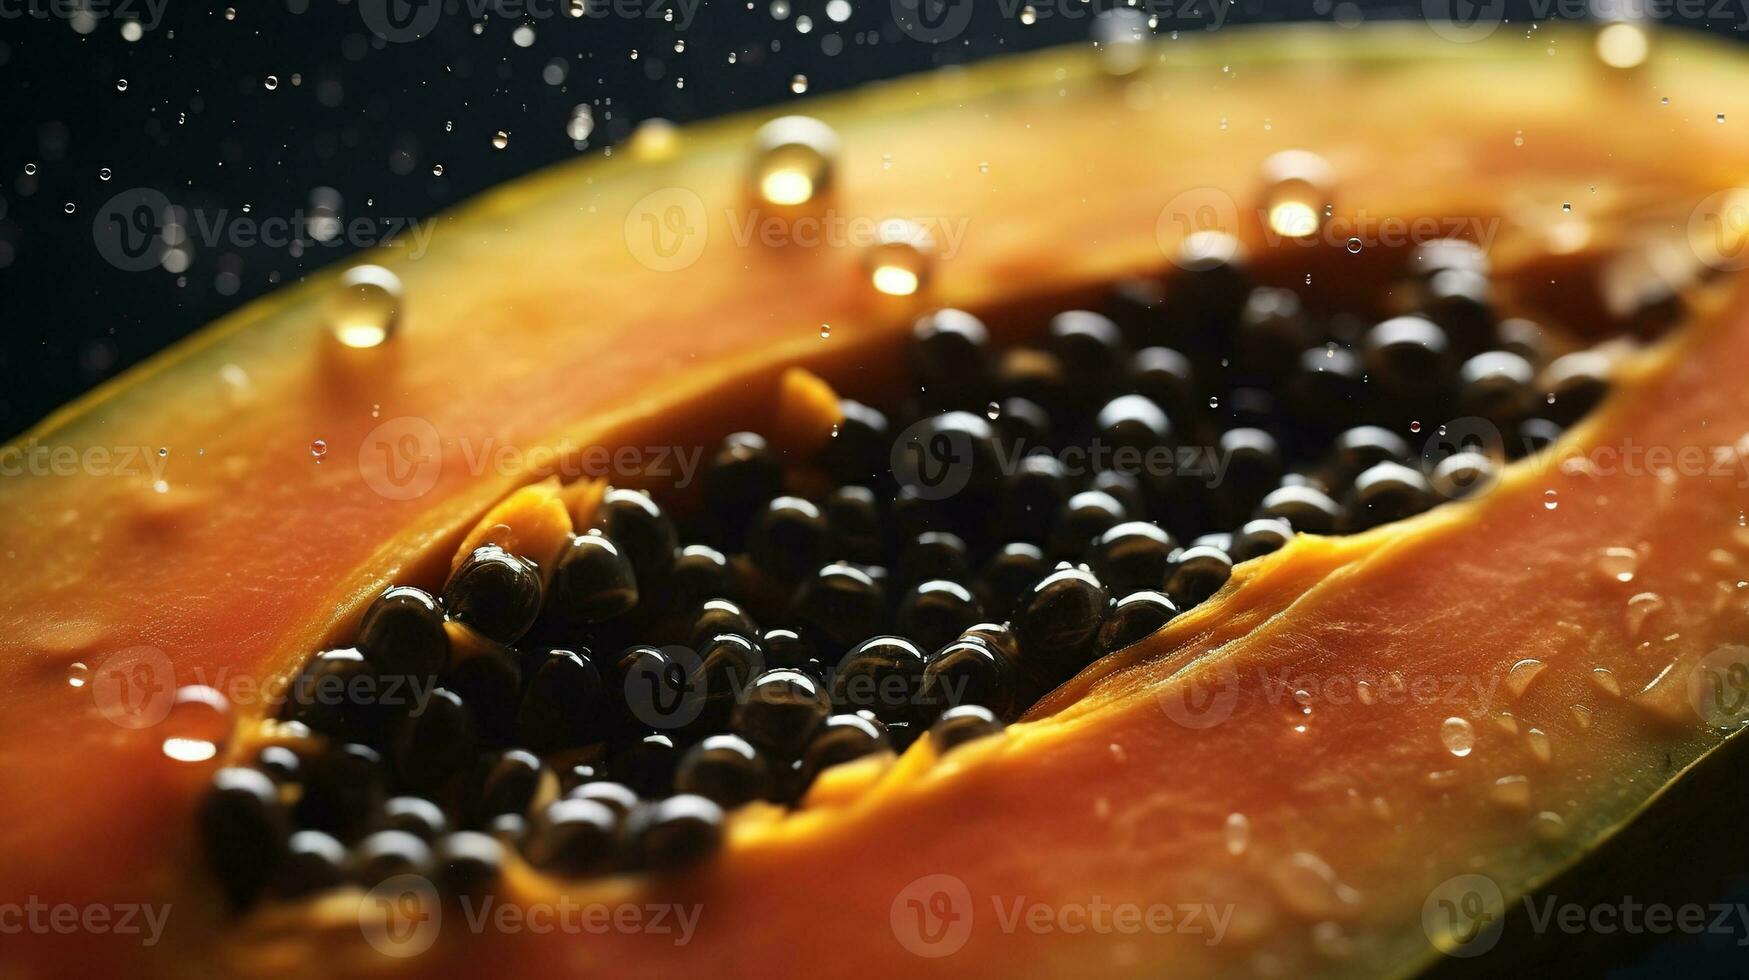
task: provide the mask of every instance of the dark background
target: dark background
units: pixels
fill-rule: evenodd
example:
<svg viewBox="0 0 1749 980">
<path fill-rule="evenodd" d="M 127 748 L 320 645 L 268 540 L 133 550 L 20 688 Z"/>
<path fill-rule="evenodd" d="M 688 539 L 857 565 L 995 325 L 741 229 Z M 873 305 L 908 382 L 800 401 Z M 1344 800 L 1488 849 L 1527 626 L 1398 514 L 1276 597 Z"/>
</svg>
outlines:
<svg viewBox="0 0 1749 980">
<path fill-rule="evenodd" d="M 1063 43 L 1087 43 L 1089 20 L 1059 18 L 1020 23 L 1020 0 L 975 0 L 970 28 L 950 43 L 927 45 L 899 32 L 890 0 L 700 0 L 688 25 L 675 0 L 635 0 L 655 16 L 564 17 L 569 0 L 532 0 L 511 8 L 493 0 L 450 0 L 429 37 L 393 44 L 369 33 L 358 0 L 237 0 L 233 6 L 171 0 L 0 0 L 0 354 L 0 436 L 21 433 L 57 406 L 250 299 L 343 258 L 353 247 L 321 243 L 306 231 L 301 246 L 194 241 L 186 269 L 128 272 L 103 260 L 94 241 L 93 218 L 114 195 L 135 188 L 153 188 L 193 213 L 295 218 L 337 193 L 340 219 L 370 218 L 376 228 L 430 216 L 495 184 L 580 153 L 608 151 L 648 117 L 685 121 L 794 100 L 792 77 L 806 75 L 809 96 L 918 70 Z M 1746 975 L 1742 935 L 1633 944 L 1610 962 L 1633 964 L 1614 975 Z M 1717 831 L 1734 845 L 1713 851 L 1700 840 L 1662 841 L 1674 863 L 1713 862 L 1708 874 L 1666 898 L 1675 901 L 1749 901 L 1740 827 Z M 1422 16 L 1423 3 L 1239 2 L 1224 10 L 1224 25 L 1318 18 L 1344 24 Z M 1667 16 L 1687 27 L 1737 35 L 1749 24 L 1746 1 L 1610 0 L 1643 10 L 1704 11 L 1726 22 Z M 1210 0 L 1151 0 L 1159 34 L 1208 30 Z M 1510 22 L 1574 6 L 1570 0 L 1507 3 Z M 590 106 L 596 126 L 585 143 L 567 134 L 567 122 L 579 104 Z M 526 47 L 516 35 L 522 24 L 534 28 Z M 499 129 L 510 135 L 503 150 L 492 145 Z M 67 17 L 83 1 L 91 15 Z"/>
<path fill-rule="evenodd" d="M 971 26 L 951 43 L 928 45 L 899 32 L 892 0 L 698 0 L 690 25 L 660 15 L 689 0 L 624 0 L 653 15 L 568 17 L 562 0 L 448 0 L 430 36 L 406 43 L 388 43 L 368 31 L 360 5 L 382 0 L 254 0 L 226 5 L 175 0 L 0 0 L 0 316 L 0 435 L 16 435 L 87 388 L 251 299 L 344 257 L 348 244 L 209 244 L 195 227 L 187 269 L 126 272 L 102 260 L 94 243 L 93 219 L 118 192 L 151 187 L 194 214 L 262 219 L 308 214 L 321 187 L 338 193 L 342 221 L 366 218 L 385 235 L 392 223 L 424 218 L 505 180 L 582 152 L 604 152 L 651 116 L 683 121 L 792 100 L 791 78 L 805 74 L 810 96 L 930 67 L 1063 43 L 1087 43 L 1089 19 L 1058 17 L 1021 24 L 1018 0 L 945 0 L 973 4 Z M 1422 16 L 1421 0 L 1391 5 L 1320 0 L 1145 0 L 1160 33 L 1208 30 L 1213 2 L 1224 3 L 1223 26 L 1293 18 L 1342 22 Z M 1511 0 L 1507 27 L 1543 12 L 1567 10 L 1583 0 Z M 1719 0 L 1596 0 L 1640 7 L 1720 12 Z M 597 125 L 583 145 L 567 135 L 567 121 L 578 104 L 590 105 Z M 1730 32 L 1745 27 L 1744 0 L 1724 0 L 1730 22 L 1690 26 Z M 535 31 L 526 48 L 514 36 L 523 23 Z M 94 14 L 82 20 L 64 13 L 80 4 Z M 491 145 L 499 129 L 511 137 L 502 151 Z M 1091 0 L 1090 11 L 1124 0 Z"/>
</svg>

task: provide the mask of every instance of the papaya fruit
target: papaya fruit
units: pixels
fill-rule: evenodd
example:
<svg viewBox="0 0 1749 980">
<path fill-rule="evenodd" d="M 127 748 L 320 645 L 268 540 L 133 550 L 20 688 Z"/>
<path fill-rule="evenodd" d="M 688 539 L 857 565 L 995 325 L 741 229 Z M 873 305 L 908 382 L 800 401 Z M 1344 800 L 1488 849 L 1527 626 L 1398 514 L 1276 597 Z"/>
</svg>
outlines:
<svg viewBox="0 0 1749 980">
<path fill-rule="evenodd" d="M 1720 218 L 1741 150 L 1746 66 L 1724 46 L 1658 34 L 1638 65 L 1597 57 L 1593 32 L 1567 27 L 1455 46 L 1415 26 L 1237 31 L 1170 45 L 1119 78 L 1087 51 L 1049 51 L 884 85 L 805 107 L 834 134 L 827 203 L 880 227 L 855 248 L 745 238 L 758 117 L 642 134 L 620 154 L 571 163 L 494 192 L 445 219 L 423 259 L 308 281 L 253 304 L 61 411 L 7 446 L 0 594 L 0 750 L 11 791 L 0 795 L 0 895 L 16 896 L 28 934 L 7 949 L 19 973 L 289 974 L 467 971 L 792 973 L 1396 975 L 1487 952 L 1510 906 L 1598 856 L 1627 825 L 1665 810 L 1739 741 L 1749 549 L 1742 482 L 1749 403 L 1735 377 L 1749 360 L 1749 293 L 1730 276 L 1736 229 Z M 1323 527 L 1302 494 L 1268 553 L 1211 573 L 1230 537 L 1172 553 L 1184 612 L 1106 655 L 1035 673 L 1018 722 L 958 709 L 910 744 L 821 767 L 798 805 L 659 803 L 565 785 L 586 770 L 649 775 L 680 747 L 640 741 L 629 762 L 499 751 L 473 795 L 370 812 L 378 831 L 339 850 L 286 834 L 354 808 L 381 760 L 375 748 L 321 746 L 331 725 L 374 738 L 352 704 L 324 719 L 281 712 L 318 650 L 317 676 L 382 679 L 438 650 L 471 704 L 490 696 L 536 612 L 520 599 L 567 588 L 612 611 L 662 540 L 629 494 L 702 522 L 734 489 L 676 477 L 677 452 L 747 430 L 775 441 L 725 445 L 731 460 L 777 458 L 797 493 L 783 518 L 810 527 L 808 490 L 840 483 L 810 460 L 859 421 L 838 397 L 893 404 L 919 315 L 968 310 L 1009 350 L 1105 327 L 1046 325 L 1058 311 L 1105 308 L 1113 286 L 1214 289 L 1242 249 L 1252 281 L 1300 293 L 1317 313 L 1379 320 L 1432 301 L 1384 225 L 1420 219 L 1429 237 L 1486 240 L 1495 312 L 1541 321 L 1552 345 L 1586 355 L 1557 378 L 1586 410 L 1462 500 Z M 494 852 L 486 834 L 444 843 L 442 895 L 368 892 L 357 884 L 436 865 L 419 834 L 501 797 L 544 823 L 524 856 Z M 1283 149 L 1317 153 L 1316 193 L 1283 225 L 1270 204 Z M 505 736 L 444 726 L 451 695 L 422 703 L 440 762 Z M 641 821 L 640 860 L 582 868 L 568 859 L 610 849 L 626 813 Z M 251 901 L 270 860 L 306 873 L 309 897 Z M 483 921 L 450 900 L 485 876 L 498 903 Z M 813 711 L 805 676 L 761 702 Z M 1431 439 L 1443 416 L 1388 420 Z M 1024 383 L 1050 362 L 1022 353 L 1010 367 Z M 417 591 L 453 608 L 437 626 Z"/>
</svg>

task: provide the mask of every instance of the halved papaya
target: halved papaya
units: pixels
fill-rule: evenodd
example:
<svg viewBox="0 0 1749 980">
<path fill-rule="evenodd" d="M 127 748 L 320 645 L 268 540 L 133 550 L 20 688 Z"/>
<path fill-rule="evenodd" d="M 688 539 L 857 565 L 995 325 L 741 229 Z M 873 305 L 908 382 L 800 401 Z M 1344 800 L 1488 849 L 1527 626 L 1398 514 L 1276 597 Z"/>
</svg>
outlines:
<svg viewBox="0 0 1749 980">
<path fill-rule="evenodd" d="M 635 140 L 625 153 L 565 166 L 498 191 L 447 218 L 418 262 L 383 253 L 404 289 L 387 339 L 352 348 L 332 328 L 354 284 L 323 276 L 257 303 L 76 403 L 10 445 L 0 543 L 13 573 L 0 586 L 0 753 L 12 788 L 0 797 L 0 893 L 40 911 L 13 960 L 26 972 L 280 973 L 497 970 L 839 974 L 1396 974 L 1483 949 L 1505 907 L 1586 858 L 1726 742 L 1742 720 L 1745 624 L 1744 466 L 1749 400 L 1735 377 L 1749 360 L 1749 292 L 1698 282 L 1729 263 L 1731 241 L 1690 238 L 1697 203 L 1732 185 L 1744 138 L 1717 118 L 1749 116 L 1745 66 L 1722 46 L 1663 35 L 1635 68 L 1599 63 L 1588 31 L 1562 28 L 1456 46 L 1415 27 L 1242 31 L 1161 46 L 1159 59 L 1116 79 L 1088 52 L 1053 51 L 886 85 L 808 107 L 840 140 L 829 200 L 842 216 L 957 221 L 901 297 L 874 288 L 863 249 L 745 240 L 751 117 Z M 1502 308 L 1543 318 L 1578 339 L 1645 326 L 1632 277 L 1676 255 L 1691 310 L 1669 339 L 1619 355 L 1613 395 L 1551 450 L 1513 464 L 1490 492 L 1348 538 L 1301 535 L 1275 554 L 1239 566 L 1222 592 L 1136 645 L 1098 661 L 1033 707 L 1022 722 L 943 756 L 926 737 L 890 765 L 844 766 L 797 811 L 750 807 L 732 817 L 724 851 L 688 873 L 563 881 L 512 861 L 498 896 L 509 917 L 472 923 L 449 907 L 434 945 L 397 964 L 377 941 L 396 915 L 349 892 L 233 913 L 202 859 L 195 812 L 216 768 L 272 739 L 273 697 L 312 651 L 349 643 L 367 603 L 391 583 L 442 584 L 460 545 L 509 541 L 480 520 L 522 488 L 559 476 L 510 530 L 534 540 L 599 503 L 591 447 L 705 446 L 732 430 L 789 424 L 816 396 L 777 399 L 782 371 L 800 365 L 851 395 L 893 389 L 909 323 L 928 307 L 965 307 L 1017 338 L 1128 275 L 1155 275 L 1210 205 L 1266 283 L 1311 284 L 1335 307 L 1377 313 L 1404 251 L 1271 228 L 1265 162 L 1284 149 L 1312 149 L 1330 164 L 1333 205 L 1319 229 L 1389 219 L 1490 238 Z M 159 915 L 78 927 L 59 908 L 121 910 L 143 904 Z M 581 929 L 543 928 L 526 914 L 569 907 Z M 223 691 L 230 707 L 174 696 L 189 684 Z"/>
</svg>

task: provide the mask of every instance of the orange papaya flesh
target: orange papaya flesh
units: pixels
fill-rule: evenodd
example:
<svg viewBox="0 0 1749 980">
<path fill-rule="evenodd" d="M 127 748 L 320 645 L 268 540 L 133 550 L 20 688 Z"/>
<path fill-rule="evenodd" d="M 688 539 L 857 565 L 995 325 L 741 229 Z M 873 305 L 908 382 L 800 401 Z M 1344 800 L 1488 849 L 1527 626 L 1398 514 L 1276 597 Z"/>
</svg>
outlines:
<svg viewBox="0 0 1749 980">
<path fill-rule="evenodd" d="M 322 328 L 326 279 L 273 296 L 56 415 L 13 447 L 168 447 L 162 470 L 5 479 L 0 553 L 28 572 L 0 582 L 0 761 L 23 791 L 0 795 L 6 838 L 0 893 L 79 902 L 162 900 L 176 909 L 158 946 L 112 936 L 32 936 L 19 962 L 65 970 L 133 965 L 169 972 L 216 964 L 309 971 L 308 951 L 381 968 L 359 939 L 357 913 L 275 908 L 235 923 L 199 867 L 189 812 L 209 769 L 165 764 L 159 732 L 110 724 L 94 700 L 105 658 L 143 644 L 165 651 L 174 684 L 282 678 L 323 641 L 348 634 L 365 599 L 389 581 L 439 581 L 464 532 L 513 489 L 559 468 L 526 449 L 636 444 L 705 445 L 728 414 L 753 428 L 782 369 L 803 362 L 843 391 L 880 387 L 906 320 L 924 301 L 991 311 L 1073 296 L 1161 263 L 1154 219 L 1181 189 L 1213 187 L 1242 205 L 1237 231 L 1277 273 L 1310 271 L 1336 295 L 1382 278 L 1383 256 L 1269 243 L 1251 211 L 1259 163 L 1278 148 L 1309 146 L 1328 156 L 1355 204 L 1374 214 L 1498 220 L 1507 287 L 1553 318 L 1593 300 L 1543 290 L 1542 211 L 1597 184 L 1590 240 L 1570 266 L 1574 281 L 1660 227 L 1634 217 L 1730 185 L 1736 131 L 1658 111 L 1652 92 L 1737 111 L 1743 68 L 1705 42 L 1661 39 L 1650 62 L 1626 80 L 1599 72 L 1581 31 L 1453 48 L 1406 28 L 1333 33 L 1297 29 L 1207 38 L 1117 86 L 1083 53 L 1052 53 L 889 86 L 817 108 L 846 142 L 838 193 L 855 214 L 954 215 L 979 232 L 942 260 L 930 294 L 909 303 L 871 295 L 852 250 L 742 249 L 718 218 L 691 274 L 711 287 L 678 291 L 628 249 L 621 224 L 648 192 L 684 185 L 712 204 L 737 198 L 752 121 L 734 120 L 684 134 L 674 158 L 591 160 L 497 192 L 449 219 L 424 260 L 395 264 L 410 297 L 399 334 L 376 351 L 337 349 Z M 1574 654 L 1557 635 L 1620 636 L 1624 600 L 1591 576 L 1600 529 L 1651 543 L 1636 575 L 1682 627 L 1677 663 L 1742 621 L 1706 562 L 1733 547 L 1734 488 L 1721 481 L 1574 475 L 1523 468 L 1484 500 L 1350 540 L 1307 540 L 1244 571 L 1223 597 L 1066 689 L 1008 736 L 927 767 L 927 745 L 840 806 L 745 821 L 724 856 L 692 878 L 571 888 L 572 895 L 704 902 L 699 934 L 682 949 L 634 936 L 448 935 L 425 962 L 658 972 L 697 963 L 713 969 L 1017 971 L 1208 972 L 1236 964 L 1317 972 L 1397 972 L 1433 954 L 1414 914 L 1432 876 L 1485 867 L 1514 896 L 1578 857 L 1722 739 L 1669 707 L 1681 666 L 1661 674 L 1624 643 Z M 1547 666 L 1527 682 L 1513 715 L 1550 736 L 1551 761 L 1478 714 L 1475 752 L 1457 760 L 1438 742 L 1439 705 L 1314 706 L 1303 734 L 1248 669 L 1453 664 L 1486 681 L 1533 640 Z M 1749 412 L 1723 372 L 1744 359 L 1741 301 L 1684 340 L 1648 356 L 1605 413 L 1566 445 L 1711 445 L 1740 436 Z M 1180 933 L 1109 937 L 1000 930 L 989 899 L 1084 903 L 1233 900 L 1233 936 L 1215 945 Z M 897 939 L 894 900 L 921 873 L 953 873 L 979 903 L 962 952 L 920 960 Z M 1163 706 L 1228 669 L 1238 678 L 1232 717 L 1206 730 L 1173 725 Z M 1526 775 L 1533 805 L 1566 800 L 1562 839 L 1540 840 L 1487 777 Z M 415 495 L 372 430 L 395 421 L 442 465 Z M 690 366 L 659 393 L 638 380 L 676 348 Z M 511 898 L 550 898 L 558 883 L 518 873 Z M 1233 862 L 1224 822 L 1237 811 L 1253 829 Z M 1322 868 L 1294 854 L 1316 855 L 1346 887 L 1321 906 Z M 1610 666 L 1624 697 L 1605 702 L 1590 667 Z M 797 960 L 800 922 L 834 941 Z M 1131 152 L 1088 156 L 1063 149 L 1116 141 Z M 1583 691 L 1593 724 L 1580 732 L 1568 702 Z M 1222 115 L 1258 122 L 1210 141 Z M 94 664 L 86 689 L 66 684 L 73 662 Z M 265 700 L 234 699 L 245 720 L 269 713 Z M 493 446 L 526 450 L 481 466 Z M 1435 762 L 1459 775 L 1427 786 Z M 1009 845 L 991 855 L 989 826 Z"/>
</svg>

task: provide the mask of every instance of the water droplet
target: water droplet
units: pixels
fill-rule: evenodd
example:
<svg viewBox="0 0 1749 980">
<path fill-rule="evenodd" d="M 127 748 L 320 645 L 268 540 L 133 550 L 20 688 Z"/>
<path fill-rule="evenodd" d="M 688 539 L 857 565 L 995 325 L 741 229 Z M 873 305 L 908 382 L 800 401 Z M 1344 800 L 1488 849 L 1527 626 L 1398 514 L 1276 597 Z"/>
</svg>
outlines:
<svg viewBox="0 0 1749 980">
<path fill-rule="evenodd" d="M 840 140 L 831 128 L 819 120 L 804 116 L 786 116 L 773 120 L 760 128 L 755 137 L 755 155 L 752 178 L 758 193 L 766 202 L 785 207 L 797 207 L 808 203 L 829 189 L 833 179 Z"/>
<path fill-rule="evenodd" d="M 795 94 L 800 95 L 807 92 L 809 85 L 808 78 L 803 74 L 795 74 L 790 81 L 790 90 Z"/>
<path fill-rule="evenodd" d="M 1573 704 L 1570 709 L 1576 726 L 1582 731 L 1589 730 L 1593 721 L 1593 713 L 1590 708 L 1582 704 Z"/>
<path fill-rule="evenodd" d="M 828 323 L 822 323 L 820 329 L 819 335 L 822 340 L 829 339 L 831 334 L 831 325 Z"/>
<path fill-rule="evenodd" d="M 112 179 L 113 173 L 111 169 L 106 167 L 100 169 L 99 174 L 100 181 L 108 181 Z"/>
<path fill-rule="evenodd" d="M 1208 401 L 1208 405 L 1212 409 L 1219 407 L 1219 400 L 1217 396 L 1211 396 Z"/>
<path fill-rule="evenodd" d="M 493 135 L 491 139 L 491 145 L 498 150 L 503 150 L 508 146 L 509 138 L 509 132 L 502 130 L 498 130 Z"/>
<path fill-rule="evenodd" d="M 1726 120 L 1726 114 L 1721 112 L 1717 114 L 1716 118 L 1716 122 L 1720 124 L 1724 124 Z"/>
<path fill-rule="evenodd" d="M 1572 206 L 1570 202 L 1562 203 L 1562 212 L 1571 212 Z"/>
<path fill-rule="evenodd" d="M 1413 433 L 1419 433 L 1422 427 L 1420 422 L 1418 420 L 1410 421 L 1409 430 Z"/>
<path fill-rule="evenodd" d="M 1514 698 L 1520 697 L 1535 677 L 1545 669 L 1546 664 L 1539 660 L 1526 658 L 1517 662 L 1509 668 L 1505 682 L 1509 691 Z"/>
<path fill-rule="evenodd" d="M 592 107 L 586 103 L 573 106 L 567 121 L 566 128 L 567 137 L 576 142 L 584 142 L 590 138 L 594 130 L 595 122 Z"/>
<path fill-rule="evenodd" d="M 1100 65 L 1107 74 L 1114 76 L 1124 76 L 1132 74 L 1142 66 L 1147 53 L 1146 39 L 1148 34 L 1146 19 L 1138 10 L 1119 8 L 1101 12 L 1095 19 L 1092 30 L 1092 38 L 1097 50 Z"/>
<path fill-rule="evenodd" d="M 1626 605 L 1625 622 L 1629 638 L 1637 638 L 1645 626 L 1647 620 L 1665 608 L 1667 604 L 1662 596 L 1654 592 L 1643 592 L 1630 597 Z"/>
<path fill-rule="evenodd" d="M 1633 581 L 1636 574 L 1639 557 L 1635 549 L 1624 547 L 1612 547 L 1603 549 L 1596 563 L 1597 570 L 1606 578 L 1625 584 Z"/>
<path fill-rule="evenodd" d="M 1371 681 L 1359 680 L 1356 685 L 1356 696 L 1360 703 L 1364 705 L 1371 705 L 1375 703 L 1376 698 Z"/>
<path fill-rule="evenodd" d="M 1515 735 L 1519 732 L 1518 720 L 1509 712 L 1503 712 L 1494 718 L 1495 724 L 1504 734 Z"/>
<path fill-rule="evenodd" d="M 1492 784 L 1489 790 L 1490 798 L 1499 805 L 1520 809 L 1527 808 L 1530 804 L 1530 785 L 1527 777 L 1520 775 L 1502 776 Z"/>
<path fill-rule="evenodd" d="M 1592 675 L 1593 680 L 1600 689 L 1613 696 L 1620 696 L 1621 690 L 1618 681 L 1610 668 L 1600 666 L 1593 668 Z"/>
<path fill-rule="evenodd" d="M 88 683 L 90 672 L 89 665 L 76 661 L 69 664 L 66 675 L 67 684 L 74 688 L 82 688 Z"/>
<path fill-rule="evenodd" d="M 1226 818 L 1224 830 L 1225 847 L 1230 855 L 1237 856 L 1243 854 L 1248 845 L 1250 834 L 1250 826 L 1248 818 L 1243 813 L 1233 812 Z"/>
<path fill-rule="evenodd" d="M 228 742 L 232 731 L 232 714 L 229 702 L 219 691 L 204 685 L 189 685 L 177 690 L 169 712 L 161 723 L 165 735 L 161 747 L 165 756 L 178 762 L 197 763 L 213 759 Z"/>
<path fill-rule="evenodd" d="M 269 75 L 265 77 L 263 84 L 267 91 L 275 91 L 278 87 L 279 81 L 276 75 Z"/>
<path fill-rule="evenodd" d="M 1558 840 L 1566 834 L 1566 822 L 1561 815 L 1553 811 L 1540 811 L 1534 819 L 1534 825 L 1535 831 L 1539 837 L 1545 840 Z"/>
<path fill-rule="evenodd" d="M 1558 508 L 1559 504 L 1557 491 L 1553 489 L 1545 490 L 1543 506 L 1547 511 L 1553 511 Z"/>
<path fill-rule="evenodd" d="M 1440 738 L 1444 746 L 1453 756 L 1461 758 L 1466 757 L 1471 753 L 1474 743 L 1474 732 L 1470 723 L 1464 718 L 1453 716 L 1446 719 L 1441 725 Z"/>
<path fill-rule="evenodd" d="M 1001 417 L 1001 407 L 999 403 L 992 401 L 986 405 L 986 415 L 989 420 L 994 421 Z"/>
<path fill-rule="evenodd" d="M 24 174 L 28 176 L 35 175 L 38 170 L 37 164 L 33 163 L 26 163 L 23 168 Z"/>
<path fill-rule="evenodd" d="M 432 167 L 431 171 L 434 176 L 442 176 L 444 173 L 444 165 L 441 163 L 435 163 Z"/>
<path fill-rule="evenodd" d="M 866 262 L 871 282 L 877 291 L 890 296 L 908 296 L 916 294 L 926 286 L 933 269 L 934 243 L 926 229 L 912 221 L 893 219 L 881 223 L 877 232 L 877 242 L 867 253 Z"/>
<path fill-rule="evenodd" d="M 1353 888 L 1341 882 L 1333 869 L 1321 858 L 1310 852 L 1297 852 L 1275 864 L 1270 870 L 1270 879 L 1283 903 L 1293 912 L 1308 919 L 1321 920 L 1343 918 L 1353 914 L 1361 904 L 1361 897 Z"/>
<path fill-rule="evenodd" d="M 67 202 L 64 206 L 64 212 L 69 215 L 75 214 L 76 209 L 76 204 L 73 202 Z"/>
<path fill-rule="evenodd" d="M 1353 254 L 1357 254 L 1362 251 L 1363 245 L 1362 241 L 1357 237 L 1351 237 L 1347 242 L 1347 251 Z"/>
<path fill-rule="evenodd" d="M 1552 757 L 1552 746 L 1549 736 L 1541 730 L 1533 727 L 1526 732 L 1526 739 L 1533 755 L 1541 762 L 1548 763 Z"/>
<path fill-rule="evenodd" d="M 1316 923 L 1311 932 L 1313 948 L 1319 955 L 1331 959 L 1345 959 L 1354 953 L 1354 942 L 1347 935 L 1339 923 L 1328 921 Z"/>
<path fill-rule="evenodd" d="M 1036 9 L 1033 5 L 1029 4 L 1023 7 L 1020 13 L 1020 23 L 1025 26 L 1030 26 L 1037 22 L 1037 13 Z"/>
<path fill-rule="evenodd" d="M 127 79 L 121 78 L 116 81 L 116 90 L 119 92 L 125 92 L 128 88 L 129 84 Z"/>
<path fill-rule="evenodd" d="M 377 347 L 390 338 L 398 326 L 403 298 L 403 287 L 398 276 L 382 266 L 362 265 L 347 270 L 329 304 L 329 324 L 334 335 L 344 346 L 361 349 Z"/>
<path fill-rule="evenodd" d="M 1670 100 L 1668 96 L 1660 98 L 1660 104 L 1664 106 L 1668 106 L 1670 104 Z"/>
</svg>

